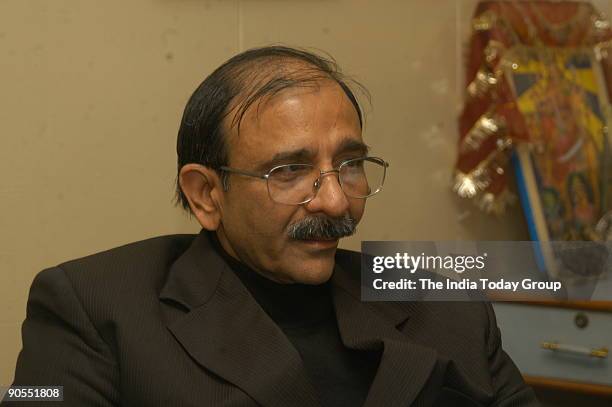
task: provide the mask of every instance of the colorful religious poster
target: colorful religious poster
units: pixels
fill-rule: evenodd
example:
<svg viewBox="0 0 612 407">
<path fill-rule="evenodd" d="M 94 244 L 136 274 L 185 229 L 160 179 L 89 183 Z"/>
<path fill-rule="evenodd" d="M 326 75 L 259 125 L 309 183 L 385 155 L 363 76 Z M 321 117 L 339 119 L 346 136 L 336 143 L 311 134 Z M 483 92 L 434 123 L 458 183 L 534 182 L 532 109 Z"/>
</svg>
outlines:
<svg viewBox="0 0 612 407">
<path fill-rule="evenodd" d="M 529 137 L 529 155 L 519 154 L 519 160 L 530 160 L 532 165 L 522 166 L 523 170 L 531 167 L 535 176 L 537 191 L 530 191 L 528 187 L 520 190 L 532 195 L 528 201 L 523 200 L 526 210 L 532 212 L 527 218 L 543 216 L 547 226 L 546 230 L 531 228 L 538 240 L 593 240 L 596 224 L 608 210 L 612 210 L 610 202 L 612 191 L 612 154 L 604 109 L 608 106 L 607 93 L 603 91 L 603 76 L 592 49 L 577 49 L 530 47 L 516 47 L 505 54 L 503 64 L 507 69 L 507 74 L 517 107 L 523 118 Z M 540 205 L 533 204 L 535 199 L 539 199 Z"/>
<path fill-rule="evenodd" d="M 610 132 L 612 88 L 612 28 L 609 21 L 588 2 L 574 1 L 495 1 L 482 1 L 477 5 L 472 24 L 473 29 L 466 55 L 466 85 L 465 104 L 459 119 L 459 139 L 454 188 L 460 197 L 472 199 L 486 212 L 502 213 L 506 204 L 512 201 L 515 182 L 525 207 L 532 238 L 536 240 L 605 240 L 609 235 L 612 209 Z"/>
</svg>

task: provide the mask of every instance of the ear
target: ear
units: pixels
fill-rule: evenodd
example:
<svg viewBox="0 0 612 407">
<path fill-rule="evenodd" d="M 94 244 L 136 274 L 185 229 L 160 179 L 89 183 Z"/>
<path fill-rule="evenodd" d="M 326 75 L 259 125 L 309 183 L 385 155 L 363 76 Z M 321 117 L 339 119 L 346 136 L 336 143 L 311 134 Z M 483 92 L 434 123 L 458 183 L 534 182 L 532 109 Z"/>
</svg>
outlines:
<svg viewBox="0 0 612 407">
<path fill-rule="evenodd" d="M 188 201 L 192 212 L 203 228 L 214 232 L 219 226 L 222 218 L 221 206 L 223 195 L 223 191 L 221 181 L 217 172 L 207 167 L 197 164 L 191 163 L 183 166 L 179 173 L 179 184 Z"/>
</svg>

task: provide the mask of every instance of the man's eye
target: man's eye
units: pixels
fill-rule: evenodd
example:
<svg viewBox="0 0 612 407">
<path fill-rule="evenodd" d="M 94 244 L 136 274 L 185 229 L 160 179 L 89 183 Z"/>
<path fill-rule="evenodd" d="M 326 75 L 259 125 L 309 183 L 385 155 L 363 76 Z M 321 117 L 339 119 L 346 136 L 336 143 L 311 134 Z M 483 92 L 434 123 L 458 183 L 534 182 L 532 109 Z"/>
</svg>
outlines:
<svg viewBox="0 0 612 407">
<path fill-rule="evenodd" d="M 273 173 L 273 177 L 280 180 L 292 180 L 303 176 L 309 174 L 312 168 L 310 166 L 295 164 L 297 165 L 286 165 L 282 167 L 275 169 Z"/>
<path fill-rule="evenodd" d="M 294 173 L 302 171 L 305 171 L 306 167 L 302 165 L 288 165 L 284 167 L 285 172 Z"/>
</svg>

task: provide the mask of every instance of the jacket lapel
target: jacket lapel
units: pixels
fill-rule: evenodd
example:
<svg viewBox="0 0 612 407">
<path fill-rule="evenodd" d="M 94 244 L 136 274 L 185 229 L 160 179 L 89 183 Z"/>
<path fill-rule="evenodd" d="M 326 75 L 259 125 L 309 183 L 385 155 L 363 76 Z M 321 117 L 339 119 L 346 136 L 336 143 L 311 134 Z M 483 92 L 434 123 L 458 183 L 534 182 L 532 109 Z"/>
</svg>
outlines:
<svg viewBox="0 0 612 407">
<path fill-rule="evenodd" d="M 184 254 L 174 262 L 159 297 L 165 302 L 181 304 L 187 311 L 172 319 L 167 327 L 195 361 L 202 366 L 239 387 L 262 406 L 285 406 L 289 405 L 312 406 L 320 405 L 316 392 L 308 378 L 299 354 L 282 332 L 259 306 L 222 258 L 211 247 L 207 233 L 203 230 Z M 363 350 L 382 350 L 381 361 L 364 406 L 408 406 L 413 402 L 427 381 L 437 360 L 436 351 L 410 342 L 397 328 L 408 321 L 411 309 L 410 303 L 364 303 L 360 301 L 359 264 L 343 264 L 337 262 L 332 281 L 335 311 L 342 342 L 349 348 Z"/>
<path fill-rule="evenodd" d="M 319 404 L 315 391 L 308 378 L 299 354 L 281 331 L 259 306 L 223 260 L 210 245 L 206 232 L 201 232 L 190 247 L 172 266 L 168 280 L 162 290 L 160 298 L 177 302 L 189 309 L 187 313 L 170 322 L 168 328 L 189 354 L 201 365 L 239 387 L 262 406 L 283 406 L 292 405 L 315 406 Z"/>
<path fill-rule="evenodd" d="M 410 303 L 365 303 L 360 301 L 359 268 L 351 267 L 351 273 L 337 263 L 333 278 L 334 288 L 334 300 L 339 328 L 343 343 L 350 348 L 363 350 L 374 349 L 382 349 L 382 354 L 380 364 L 364 406 L 409 406 L 416 398 L 430 376 L 437 360 L 437 351 L 410 342 L 408 338 L 396 328 L 408 323 L 411 307 Z"/>
</svg>

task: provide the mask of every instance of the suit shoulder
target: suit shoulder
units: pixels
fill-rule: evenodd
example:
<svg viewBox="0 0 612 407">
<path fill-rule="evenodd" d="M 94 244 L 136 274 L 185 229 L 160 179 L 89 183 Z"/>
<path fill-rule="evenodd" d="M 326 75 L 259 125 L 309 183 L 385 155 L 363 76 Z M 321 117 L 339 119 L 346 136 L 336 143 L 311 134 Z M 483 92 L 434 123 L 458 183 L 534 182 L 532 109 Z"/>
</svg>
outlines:
<svg viewBox="0 0 612 407">
<path fill-rule="evenodd" d="M 178 234 L 172 235 L 159 236 L 125 244 L 65 262 L 57 266 L 67 271 L 100 264 L 104 264 L 117 266 L 123 263 L 137 263 L 152 258 L 159 259 L 170 256 L 178 252 L 180 255 L 191 243 L 196 235 L 190 234 Z"/>
<path fill-rule="evenodd" d="M 139 279 L 142 284 L 146 284 L 146 280 L 161 278 L 176 259 L 189 247 L 196 235 L 188 234 L 179 234 L 155 237 L 140 241 L 134 242 L 62 263 L 58 267 L 63 270 L 75 286 L 87 285 L 106 286 L 110 288 L 119 284 L 128 282 L 133 279 Z"/>
</svg>

